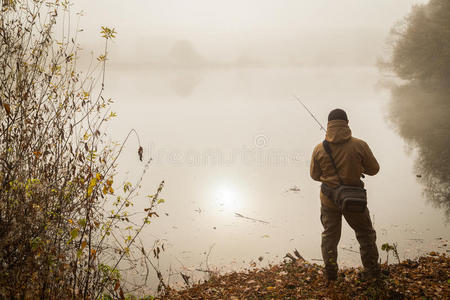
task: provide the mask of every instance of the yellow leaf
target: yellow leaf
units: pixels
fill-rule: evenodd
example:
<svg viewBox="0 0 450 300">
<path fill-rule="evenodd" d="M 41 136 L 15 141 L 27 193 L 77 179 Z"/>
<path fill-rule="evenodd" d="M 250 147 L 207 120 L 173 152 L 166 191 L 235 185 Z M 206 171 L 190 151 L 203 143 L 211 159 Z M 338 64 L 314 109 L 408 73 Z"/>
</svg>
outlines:
<svg viewBox="0 0 450 300">
<path fill-rule="evenodd" d="M 97 183 L 97 178 L 92 178 L 90 182 L 90 186 L 95 186 Z"/>
<path fill-rule="evenodd" d="M 105 60 L 106 60 L 106 55 L 99 55 L 97 58 L 98 61 L 101 62 Z"/>
<path fill-rule="evenodd" d="M 71 238 L 74 239 L 77 237 L 79 232 L 78 229 L 74 229 L 70 231 Z"/>
<path fill-rule="evenodd" d="M 97 183 L 97 178 L 92 178 L 89 185 L 87 193 L 88 197 L 89 196 L 92 194 L 93 190 L 93 189 Z"/>
<path fill-rule="evenodd" d="M 99 180 L 101 180 L 101 176 L 102 177 L 100 173 L 97 173 L 96 175 L 96 179 Z"/>
<path fill-rule="evenodd" d="M 268 286 L 270 287 L 265 288 L 270 291 L 270 290 L 274 290 L 275 288 L 276 287 Z"/>
<path fill-rule="evenodd" d="M 83 241 L 81 245 L 81 248 L 82 250 L 86 247 L 87 243 L 86 241 Z"/>
</svg>

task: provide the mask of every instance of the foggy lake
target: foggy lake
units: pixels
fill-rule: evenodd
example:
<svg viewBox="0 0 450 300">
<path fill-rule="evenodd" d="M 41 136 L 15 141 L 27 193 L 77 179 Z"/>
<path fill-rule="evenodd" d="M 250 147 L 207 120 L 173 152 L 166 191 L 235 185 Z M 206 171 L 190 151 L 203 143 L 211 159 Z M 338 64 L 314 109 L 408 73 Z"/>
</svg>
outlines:
<svg viewBox="0 0 450 300">
<path fill-rule="evenodd" d="M 105 95 L 115 101 L 113 109 L 119 116 L 108 125 L 109 138 L 120 142 L 132 128 L 136 130 L 146 158 L 154 159 L 143 179 L 140 194 L 136 199 L 136 212 L 146 207 L 144 195 L 153 194 L 161 180 L 165 180 L 164 199 L 158 210 L 160 217 L 151 224 L 142 236 L 146 248 L 152 249 L 156 240 L 166 245 L 158 263 L 166 277 L 172 272 L 171 282 L 183 283 L 179 272 L 192 276 L 193 281 L 207 277 L 206 269 L 224 272 L 281 262 L 286 253 L 297 249 L 309 262 L 321 264 L 321 236 L 319 184 L 310 178 L 309 165 L 313 147 L 324 139 L 324 133 L 294 97 L 300 97 L 325 127 L 328 114 L 334 107 L 347 110 L 353 135 L 368 142 L 381 167 L 378 175 L 364 179 L 368 192 L 369 209 L 376 232 L 381 261 L 386 262 L 386 254 L 380 251 L 382 243 L 397 243 L 401 259 L 412 258 L 431 250 L 448 251 L 448 187 L 445 175 L 436 181 L 428 167 L 436 154 L 445 151 L 445 142 L 435 146 L 432 141 L 445 140 L 445 129 L 439 133 L 440 138 L 421 139 L 417 148 L 417 136 L 406 134 L 411 124 L 437 115 L 411 114 L 400 105 L 393 105 L 393 78 L 384 76 L 376 66 L 377 58 L 387 51 L 389 29 L 414 5 L 425 1 L 338 2 L 322 0 L 311 2 L 289 1 L 277 3 L 270 1 L 200 1 L 197 6 L 181 1 L 137 3 L 130 5 L 117 2 L 113 5 L 80 1 L 80 7 L 90 12 L 82 25 L 93 33 L 102 24 L 117 24 L 119 38 L 111 46 L 111 61 L 107 66 Z M 138 141 L 133 135 L 119 160 L 119 177 L 132 182 L 138 181 L 144 165 L 137 157 Z M 351 267 L 360 265 L 359 246 L 350 227 L 344 222 L 339 251 L 338 264 Z M 439 200 L 434 200 L 426 192 L 430 182 L 444 183 Z M 92 33 L 84 37 L 86 49 L 99 49 Z M 438 174 L 448 174 L 443 166 Z"/>
<path fill-rule="evenodd" d="M 0 276 L 0 298 L 84 299 L 273 298 L 386 298 L 443 297 L 447 293 L 450 246 L 450 59 L 450 2 L 446 0 L 380 0 L 374 1 L 334 0 L 195 0 L 95 0 L 13 0 L 0 2 Z M 335 255 L 342 214 L 342 234 Z M 355 140 L 349 139 L 347 123 Z"/>
<path fill-rule="evenodd" d="M 418 154 L 396 132 L 387 116 L 391 96 L 390 91 L 382 87 L 383 77 L 375 67 L 254 68 L 172 69 L 127 69 L 112 65 L 107 76 L 107 95 L 113 95 L 115 102 L 113 108 L 119 116 L 107 126 L 111 136 L 121 139 L 133 128 L 138 132 L 145 156 L 154 158 L 143 181 L 140 195 L 153 194 L 159 182 L 165 179 L 164 202 L 157 210 L 161 217 L 149 226 L 142 237 L 145 246 L 151 248 L 155 240 L 163 241 L 166 250 L 160 258 L 161 269 L 165 272 L 182 271 L 197 280 L 205 276 L 199 269 L 229 271 L 281 262 L 286 253 L 297 248 L 306 260 L 321 264 L 320 242 L 322 227 L 320 220 L 319 184 L 309 177 L 309 164 L 313 147 L 324 139 L 324 133 L 292 95 L 300 97 L 325 127 L 328 112 L 337 107 L 346 109 L 353 135 L 368 142 L 381 167 L 378 175 L 364 179 L 368 193 L 368 205 L 377 234 L 378 248 L 384 243 L 398 243 L 400 259 L 413 258 L 425 252 L 438 249 L 445 252 L 445 241 L 450 238 L 445 212 L 435 207 L 426 197 L 414 164 Z M 339 248 L 339 266 L 360 266 L 359 246 L 350 227 L 344 221 L 343 232 Z M 138 142 L 133 138 L 126 147 L 120 162 L 119 171 L 126 172 L 127 180 L 137 180 L 143 167 L 136 154 Z M 136 208 L 145 207 L 145 197 L 137 198 Z M 386 254 L 380 251 L 381 262 L 386 261 Z M 173 281 L 182 281 L 178 275 Z"/>
</svg>

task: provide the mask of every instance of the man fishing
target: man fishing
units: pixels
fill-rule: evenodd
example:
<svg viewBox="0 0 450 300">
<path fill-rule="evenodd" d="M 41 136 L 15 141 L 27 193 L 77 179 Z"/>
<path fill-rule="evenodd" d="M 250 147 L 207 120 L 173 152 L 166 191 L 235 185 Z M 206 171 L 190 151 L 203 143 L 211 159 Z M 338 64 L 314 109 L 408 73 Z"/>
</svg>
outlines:
<svg viewBox="0 0 450 300">
<path fill-rule="evenodd" d="M 334 109 L 329 113 L 325 141 L 314 148 L 311 161 L 310 172 L 312 179 L 322 182 L 320 195 L 321 203 L 321 214 L 320 218 L 324 228 L 321 246 L 325 269 L 325 276 L 329 283 L 337 279 L 338 268 L 337 261 L 337 247 L 340 239 L 343 215 L 347 222 L 355 232 L 358 241 L 360 245 L 360 254 L 364 269 L 363 276 L 368 279 L 377 278 L 380 274 L 380 267 L 378 263 L 379 256 L 376 244 L 376 233 L 372 224 L 366 202 L 364 184 L 361 180 L 362 174 L 373 175 L 377 174 L 379 170 L 379 165 L 366 142 L 362 140 L 352 137 L 346 112 L 341 109 Z M 348 189 L 354 190 L 348 193 Z"/>
</svg>

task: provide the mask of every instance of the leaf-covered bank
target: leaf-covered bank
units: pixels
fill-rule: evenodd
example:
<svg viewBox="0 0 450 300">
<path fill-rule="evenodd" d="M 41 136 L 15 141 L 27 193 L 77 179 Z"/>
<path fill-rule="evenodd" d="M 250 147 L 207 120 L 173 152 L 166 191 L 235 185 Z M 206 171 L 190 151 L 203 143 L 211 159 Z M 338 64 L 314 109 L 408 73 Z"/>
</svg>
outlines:
<svg viewBox="0 0 450 300">
<path fill-rule="evenodd" d="M 361 278 L 361 268 L 355 268 L 345 269 L 339 272 L 339 277 L 335 284 L 327 285 L 323 277 L 323 267 L 300 259 L 293 262 L 283 263 L 276 265 L 270 265 L 266 268 L 235 272 L 219 276 L 213 276 L 210 280 L 183 290 L 169 290 L 161 299 L 299 299 L 448 299 L 450 295 L 450 258 L 444 254 L 440 255 L 433 252 L 416 260 L 406 260 L 398 264 L 383 265 L 383 269 L 390 271 L 388 275 L 377 281 L 366 281 Z"/>
</svg>

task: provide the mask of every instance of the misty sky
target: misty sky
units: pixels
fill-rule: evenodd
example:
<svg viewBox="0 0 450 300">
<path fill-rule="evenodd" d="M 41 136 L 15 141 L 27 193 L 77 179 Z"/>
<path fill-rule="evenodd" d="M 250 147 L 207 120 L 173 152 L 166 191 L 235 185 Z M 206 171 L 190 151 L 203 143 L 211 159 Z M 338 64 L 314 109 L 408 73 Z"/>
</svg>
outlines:
<svg viewBox="0 0 450 300">
<path fill-rule="evenodd" d="M 249 57 L 259 60 L 282 62 L 297 61 L 301 63 L 316 63 L 333 64 L 348 63 L 372 65 L 379 54 L 386 46 L 385 42 L 390 28 L 410 11 L 412 5 L 427 2 L 423 0 L 344 0 L 340 1 L 328 0 L 285 0 L 281 1 L 255 0 L 236 1 L 198 0 L 150 0 L 113 1 L 109 0 L 77 0 L 73 8 L 74 12 L 82 9 L 85 13 L 79 24 L 85 31 L 79 41 L 87 48 L 95 50 L 102 41 L 97 37 L 100 26 L 105 25 L 116 28 L 119 34 L 111 51 L 115 55 L 114 62 L 134 63 L 165 59 L 176 41 L 188 40 L 200 54 L 210 59 L 227 61 L 242 57 Z"/>
</svg>

